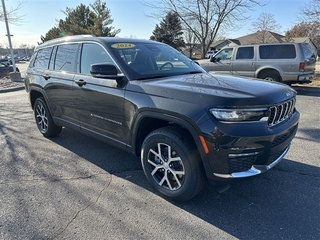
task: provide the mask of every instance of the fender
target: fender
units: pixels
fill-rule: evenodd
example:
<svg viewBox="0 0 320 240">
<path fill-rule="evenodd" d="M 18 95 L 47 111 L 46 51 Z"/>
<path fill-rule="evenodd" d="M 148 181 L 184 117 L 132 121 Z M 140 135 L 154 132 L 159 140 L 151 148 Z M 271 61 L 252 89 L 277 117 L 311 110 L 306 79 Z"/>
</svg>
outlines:
<svg viewBox="0 0 320 240">
<path fill-rule="evenodd" d="M 277 67 L 279 66 L 263 65 L 265 66 L 262 66 L 255 71 L 255 76 L 257 79 L 261 71 L 266 70 L 272 70 L 276 71 L 280 74 L 281 78 L 283 77 L 284 73 L 281 68 Z"/>
<path fill-rule="evenodd" d="M 47 97 L 46 93 L 43 88 L 39 85 L 37 84 L 33 84 L 31 83 L 29 88 L 28 90 L 29 96 L 29 100 L 32 108 L 33 110 L 34 101 L 35 103 L 36 98 L 32 97 L 35 95 L 40 96 L 38 95 L 42 95 L 47 103 Z"/>
<path fill-rule="evenodd" d="M 162 120 L 170 123 L 179 125 L 190 133 L 195 143 L 199 153 L 207 175 L 212 175 L 211 167 L 210 167 L 207 155 L 204 150 L 201 142 L 199 137 L 201 132 L 197 125 L 190 122 L 184 119 L 183 120 L 183 116 L 178 117 L 169 112 L 164 113 L 162 112 L 148 111 L 148 110 L 139 113 L 136 117 L 134 122 L 132 125 L 132 129 L 131 146 L 136 156 L 139 154 L 140 149 L 137 148 L 138 144 L 138 133 L 142 120 L 146 118 L 152 118 Z"/>
</svg>

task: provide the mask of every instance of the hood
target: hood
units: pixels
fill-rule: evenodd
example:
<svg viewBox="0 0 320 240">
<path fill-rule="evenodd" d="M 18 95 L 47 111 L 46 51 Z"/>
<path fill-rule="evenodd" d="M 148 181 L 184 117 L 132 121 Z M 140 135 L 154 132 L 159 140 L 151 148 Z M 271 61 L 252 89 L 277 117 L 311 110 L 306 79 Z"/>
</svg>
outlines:
<svg viewBox="0 0 320 240">
<path fill-rule="evenodd" d="M 291 98 L 296 95 L 296 91 L 286 85 L 258 79 L 253 79 L 223 75 L 204 73 L 202 74 L 195 74 L 176 76 L 151 80 L 135 81 L 130 82 L 127 90 L 138 91 L 159 97 L 174 99 L 178 101 L 191 102 L 198 102 L 200 101 L 207 106 L 226 107 L 264 106 L 282 102 Z"/>
</svg>

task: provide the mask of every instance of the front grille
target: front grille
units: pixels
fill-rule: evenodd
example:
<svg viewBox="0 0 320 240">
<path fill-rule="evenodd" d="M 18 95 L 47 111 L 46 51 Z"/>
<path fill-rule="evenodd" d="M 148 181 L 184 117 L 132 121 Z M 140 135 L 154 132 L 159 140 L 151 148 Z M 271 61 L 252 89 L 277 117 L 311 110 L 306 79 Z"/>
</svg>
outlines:
<svg viewBox="0 0 320 240">
<path fill-rule="evenodd" d="M 296 98 L 293 98 L 288 101 L 285 102 L 269 108 L 269 112 L 268 123 L 269 126 L 274 126 L 284 121 L 285 120 L 292 114 L 295 107 Z"/>
</svg>

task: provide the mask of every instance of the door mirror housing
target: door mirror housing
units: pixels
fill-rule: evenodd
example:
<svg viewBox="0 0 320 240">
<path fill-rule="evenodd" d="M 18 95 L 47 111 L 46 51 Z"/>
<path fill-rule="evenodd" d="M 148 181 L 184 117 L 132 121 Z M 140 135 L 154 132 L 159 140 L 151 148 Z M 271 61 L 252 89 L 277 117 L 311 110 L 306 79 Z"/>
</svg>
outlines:
<svg viewBox="0 0 320 240">
<path fill-rule="evenodd" d="M 93 77 L 100 78 L 106 78 L 111 79 L 120 80 L 124 78 L 124 74 L 118 75 L 118 71 L 115 65 L 108 63 L 99 63 L 97 64 L 92 64 L 90 68 L 90 72 Z"/>
<path fill-rule="evenodd" d="M 220 58 L 215 58 L 213 55 L 210 59 L 210 62 L 219 62 L 220 60 Z"/>
</svg>

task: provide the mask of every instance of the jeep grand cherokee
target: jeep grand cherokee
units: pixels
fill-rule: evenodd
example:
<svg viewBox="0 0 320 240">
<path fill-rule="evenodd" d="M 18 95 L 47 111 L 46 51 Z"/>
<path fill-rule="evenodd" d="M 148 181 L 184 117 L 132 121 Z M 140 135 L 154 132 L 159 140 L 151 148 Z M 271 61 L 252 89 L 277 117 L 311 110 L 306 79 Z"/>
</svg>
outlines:
<svg viewBox="0 0 320 240">
<path fill-rule="evenodd" d="M 295 110 L 296 92 L 288 86 L 262 80 L 253 80 L 236 77 L 209 74 L 194 62 L 176 50 L 162 43 L 145 40 L 84 36 L 73 36 L 45 42 L 36 48 L 27 70 L 25 84 L 38 128 L 45 138 L 58 135 L 64 127 L 73 128 L 141 157 L 141 161 L 146 177 L 159 193 L 169 199 L 183 201 L 191 198 L 201 191 L 207 179 L 214 181 L 227 181 L 254 176 L 267 171 L 279 162 L 287 152 L 298 127 L 299 113 Z"/>
</svg>

